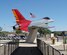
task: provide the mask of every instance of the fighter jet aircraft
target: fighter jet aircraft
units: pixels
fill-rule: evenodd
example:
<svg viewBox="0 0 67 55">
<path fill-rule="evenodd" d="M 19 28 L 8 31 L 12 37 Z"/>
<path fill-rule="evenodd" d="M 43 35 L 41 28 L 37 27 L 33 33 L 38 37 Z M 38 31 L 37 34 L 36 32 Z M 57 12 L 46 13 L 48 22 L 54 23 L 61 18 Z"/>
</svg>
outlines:
<svg viewBox="0 0 67 55">
<path fill-rule="evenodd" d="M 38 27 L 48 28 L 48 23 L 55 21 L 49 18 L 50 17 L 45 17 L 40 20 L 33 21 L 25 19 L 25 17 L 17 10 L 19 9 L 12 9 L 14 15 L 16 19 L 16 23 L 18 23 L 12 27 L 14 28 L 12 29 L 19 29 L 23 31 L 28 32 L 28 27 L 33 27 L 31 26 Z M 19 28 L 16 28 L 17 24 L 19 26 Z"/>
</svg>

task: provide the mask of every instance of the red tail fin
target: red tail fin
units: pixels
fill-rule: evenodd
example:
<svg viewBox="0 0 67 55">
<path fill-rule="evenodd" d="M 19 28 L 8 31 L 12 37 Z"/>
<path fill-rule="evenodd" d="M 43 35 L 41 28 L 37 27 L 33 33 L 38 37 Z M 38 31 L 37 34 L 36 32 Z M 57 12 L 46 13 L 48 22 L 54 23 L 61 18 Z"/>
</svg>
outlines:
<svg viewBox="0 0 67 55">
<path fill-rule="evenodd" d="M 12 9 L 13 13 L 16 18 L 17 25 L 18 23 L 20 27 L 20 30 L 24 31 L 28 31 L 28 27 L 31 22 L 31 21 L 25 19 L 23 15 L 22 17 L 22 14 L 16 9 Z"/>
</svg>

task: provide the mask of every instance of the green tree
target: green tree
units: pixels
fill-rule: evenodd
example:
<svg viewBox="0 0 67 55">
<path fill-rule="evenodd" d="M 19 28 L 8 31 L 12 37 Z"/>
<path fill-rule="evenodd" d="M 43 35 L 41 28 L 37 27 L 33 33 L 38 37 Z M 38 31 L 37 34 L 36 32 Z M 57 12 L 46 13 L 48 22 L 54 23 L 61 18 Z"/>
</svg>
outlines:
<svg viewBox="0 0 67 55">
<path fill-rule="evenodd" d="M 47 28 L 40 28 L 39 27 L 38 32 L 41 34 L 39 35 L 43 34 L 47 35 L 45 34 L 50 34 L 51 32 L 52 31 Z"/>
<path fill-rule="evenodd" d="M 6 36 L 10 33 L 7 31 L 1 31 L 0 34 L 0 36 Z"/>
<path fill-rule="evenodd" d="M 2 31 L 2 27 L 0 27 L 0 33 Z"/>
<path fill-rule="evenodd" d="M 57 31 L 54 31 L 54 34 L 58 36 L 59 34 L 60 36 L 62 32 L 60 31 L 61 32 Z"/>
<path fill-rule="evenodd" d="M 22 31 L 17 29 L 16 32 L 18 34 L 22 33 Z"/>
</svg>

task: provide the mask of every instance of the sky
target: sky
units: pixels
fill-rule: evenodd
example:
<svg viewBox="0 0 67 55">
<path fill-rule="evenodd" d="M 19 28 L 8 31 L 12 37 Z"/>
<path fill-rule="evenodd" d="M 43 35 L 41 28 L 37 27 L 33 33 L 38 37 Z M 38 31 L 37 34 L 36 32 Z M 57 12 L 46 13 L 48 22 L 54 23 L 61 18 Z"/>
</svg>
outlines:
<svg viewBox="0 0 67 55">
<path fill-rule="evenodd" d="M 13 16 L 12 9 L 18 9 L 25 18 L 33 21 L 37 20 L 37 21 L 43 18 L 44 17 L 48 17 L 54 20 L 54 22 L 49 24 L 51 26 L 56 26 L 54 28 L 50 28 L 50 30 L 55 31 L 67 31 L 67 0 L 0 0 L 0 27 L 2 27 L 4 31 L 13 31 L 12 28 L 12 26 L 16 24 L 14 14 Z M 30 18 L 29 12 L 30 13 L 31 11 L 34 15 L 35 13 L 36 18 Z"/>
</svg>

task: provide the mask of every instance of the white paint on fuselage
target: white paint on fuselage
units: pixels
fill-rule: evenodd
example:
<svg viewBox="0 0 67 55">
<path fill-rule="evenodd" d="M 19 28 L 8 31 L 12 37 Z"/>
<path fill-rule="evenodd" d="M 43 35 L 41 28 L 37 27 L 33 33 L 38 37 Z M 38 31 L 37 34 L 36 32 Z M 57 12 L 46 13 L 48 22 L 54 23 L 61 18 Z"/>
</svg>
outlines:
<svg viewBox="0 0 67 55">
<path fill-rule="evenodd" d="M 52 19 L 48 20 L 43 19 L 41 20 L 30 22 L 32 23 L 28 26 L 31 27 L 31 26 L 42 27 L 47 28 L 48 27 L 48 23 L 49 23 L 54 21 Z M 46 23 L 47 23 L 47 24 L 46 25 Z"/>
</svg>

